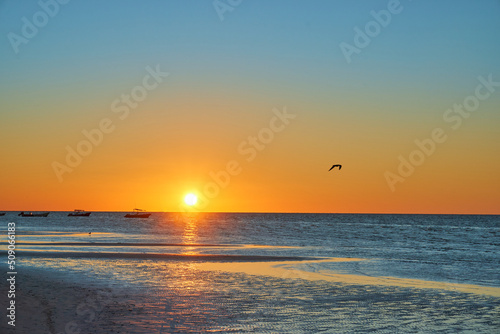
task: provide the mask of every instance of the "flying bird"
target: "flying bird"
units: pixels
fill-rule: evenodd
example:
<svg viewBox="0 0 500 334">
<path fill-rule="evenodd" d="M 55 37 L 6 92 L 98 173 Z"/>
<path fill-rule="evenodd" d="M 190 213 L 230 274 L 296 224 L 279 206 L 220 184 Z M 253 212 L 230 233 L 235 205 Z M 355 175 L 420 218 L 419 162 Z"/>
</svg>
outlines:
<svg viewBox="0 0 500 334">
<path fill-rule="evenodd" d="M 342 165 L 338 164 L 336 164 L 332 166 L 329 170 L 330 172 L 333 168 L 338 167 L 340 171 L 340 168 L 341 170 Z"/>
</svg>

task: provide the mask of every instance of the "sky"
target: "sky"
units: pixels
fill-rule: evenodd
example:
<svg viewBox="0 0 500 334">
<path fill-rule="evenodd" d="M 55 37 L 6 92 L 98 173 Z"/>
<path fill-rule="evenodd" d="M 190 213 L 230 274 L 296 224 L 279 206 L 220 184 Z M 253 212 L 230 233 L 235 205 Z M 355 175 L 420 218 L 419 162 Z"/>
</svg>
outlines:
<svg viewBox="0 0 500 334">
<path fill-rule="evenodd" d="M 84 209 L 91 211 L 126 211 L 138 207 L 151 211 L 392 213 L 500 214 L 500 0 L 385 1 L 311 0 L 255 0 L 73 1 L 61 0 L 24 1 L 0 0 L 0 210 L 46 211 Z M 182 200 L 188 192 L 198 195 L 198 204 L 188 208 Z M 342 169 L 327 170 L 334 164 L 342 164 Z"/>
</svg>

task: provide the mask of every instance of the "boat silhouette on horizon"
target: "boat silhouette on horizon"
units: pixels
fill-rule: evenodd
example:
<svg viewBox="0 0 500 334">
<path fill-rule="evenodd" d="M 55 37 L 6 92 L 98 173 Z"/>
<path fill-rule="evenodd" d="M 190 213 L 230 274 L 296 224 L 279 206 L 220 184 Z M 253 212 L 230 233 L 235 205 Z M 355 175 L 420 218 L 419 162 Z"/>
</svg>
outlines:
<svg viewBox="0 0 500 334">
<path fill-rule="evenodd" d="M 18 214 L 18 216 L 25 217 L 47 217 L 49 214 L 49 212 L 37 213 L 31 213 L 33 212 L 26 213 L 23 211 Z"/>
<path fill-rule="evenodd" d="M 75 217 L 86 217 L 90 216 L 91 212 L 85 212 L 85 210 L 75 209 L 74 211 L 68 214 L 68 216 Z"/>
<path fill-rule="evenodd" d="M 146 213 L 145 210 L 135 208 L 134 210 L 133 208 L 133 213 L 129 213 L 124 216 L 126 218 L 150 218 L 148 217 L 152 214 L 150 213 Z"/>
</svg>

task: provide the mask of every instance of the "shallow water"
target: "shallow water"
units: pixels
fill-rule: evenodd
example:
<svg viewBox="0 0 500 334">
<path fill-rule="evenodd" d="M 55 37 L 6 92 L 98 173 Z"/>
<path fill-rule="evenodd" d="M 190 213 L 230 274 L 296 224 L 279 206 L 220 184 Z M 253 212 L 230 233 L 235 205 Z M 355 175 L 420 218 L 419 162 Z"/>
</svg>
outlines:
<svg viewBox="0 0 500 334">
<path fill-rule="evenodd" d="M 369 259 L 363 262 L 336 264 L 331 269 L 372 276 L 389 276 L 458 283 L 500 286 L 500 216 L 442 215 L 372 215 L 340 214 L 229 214 L 225 213 L 199 214 L 155 213 L 148 219 L 125 219 L 122 213 L 94 213 L 89 217 L 67 217 L 67 213 L 57 212 L 46 218 L 21 218 L 10 212 L 0 220 L 4 227 L 10 221 L 16 222 L 18 246 L 24 249 L 47 250 L 165 253 L 319 257 L 349 257 Z M 82 243 L 86 244 L 53 245 L 57 243 Z M 118 243 L 132 243 L 128 245 L 118 245 Z"/>
</svg>

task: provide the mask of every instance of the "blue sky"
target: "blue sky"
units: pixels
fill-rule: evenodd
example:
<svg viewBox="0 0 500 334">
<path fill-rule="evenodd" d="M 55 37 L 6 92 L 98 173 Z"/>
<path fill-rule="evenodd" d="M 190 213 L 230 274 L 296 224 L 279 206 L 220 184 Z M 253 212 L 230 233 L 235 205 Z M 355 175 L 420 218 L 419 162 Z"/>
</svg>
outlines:
<svg viewBox="0 0 500 334">
<path fill-rule="evenodd" d="M 231 12 L 224 13 L 224 22 L 220 21 L 211 1 L 176 1 L 73 1 L 61 6 L 59 13 L 26 45 L 21 45 L 19 56 L 13 53 L 7 38 L 2 38 L 1 52 L 5 70 L 18 72 L 51 69 L 72 73 L 101 73 L 106 77 L 138 63 L 148 64 L 162 57 L 174 70 L 201 78 L 198 72 L 208 72 L 211 80 L 217 79 L 221 72 L 237 75 L 243 70 L 257 76 L 287 73 L 301 74 L 313 83 L 319 80 L 337 83 L 342 80 L 333 80 L 333 74 L 342 78 L 359 74 L 365 80 L 375 82 L 384 74 L 384 80 L 426 80 L 425 76 L 440 74 L 458 84 L 471 73 L 483 72 L 497 67 L 500 50 L 499 38 L 493 33 L 499 30 L 500 5 L 498 1 L 417 1 L 401 0 L 402 13 L 393 16 L 391 22 L 360 55 L 354 55 L 352 66 L 347 66 L 339 47 L 340 42 L 352 43 L 354 26 L 361 27 L 372 19 L 369 11 L 386 9 L 388 1 L 244 1 Z M 30 17 L 40 9 L 36 1 L 3 1 L 0 27 L 4 37 L 7 32 L 20 32 L 22 16 Z"/>
</svg>

